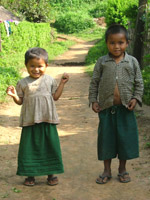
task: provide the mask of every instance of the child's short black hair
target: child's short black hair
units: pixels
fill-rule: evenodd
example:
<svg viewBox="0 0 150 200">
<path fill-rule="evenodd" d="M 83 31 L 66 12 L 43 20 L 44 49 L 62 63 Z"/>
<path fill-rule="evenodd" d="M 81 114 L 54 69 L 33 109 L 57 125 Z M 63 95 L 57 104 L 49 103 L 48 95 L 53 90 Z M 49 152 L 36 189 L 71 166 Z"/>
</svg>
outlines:
<svg viewBox="0 0 150 200">
<path fill-rule="evenodd" d="M 48 54 L 46 50 L 42 48 L 36 47 L 32 48 L 30 48 L 27 52 L 26 50 L 25 57 L 25 64 L 27 64 L 29 60 L 35 58 L 39 59 L 43 59 L 45 62 L 45 64 L 48 64 Z"/>
<path fill-rule="evenodd" d="M 127 30 L 123 25 L 118 24 L 114 24 L 109 27 L 108 28 L 105 33 L 105 41 L 107 42 L 109 35 L 112 34 L 123 33 L 125 36 L 128 43 L 129 39 L 129 38 Z"/>
</svg>

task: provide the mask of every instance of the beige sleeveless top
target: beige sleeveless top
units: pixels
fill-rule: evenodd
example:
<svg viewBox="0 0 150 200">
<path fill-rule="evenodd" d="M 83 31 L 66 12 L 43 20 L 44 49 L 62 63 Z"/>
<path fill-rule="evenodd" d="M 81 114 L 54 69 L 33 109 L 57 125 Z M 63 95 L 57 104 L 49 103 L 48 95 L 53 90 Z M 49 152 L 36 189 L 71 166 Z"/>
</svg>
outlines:
<svg viewBox="0 0 150 200">
<path fill-rule="evenodd" d="M 59 123 L 58 116 L 57 114 L 55 105 L 52 94 L 56 92 L 57 87 L 57 83 L 53 78 L 48 75 L 43 74 L 40 78 L 36 79 L 33 78 L 29 76 L 21 80 L 17 83 L 16 89 L 18 96 L 23 98 L 23 103 L 20 116 L 20 125 L 21 127 L 33 125 L 36 123 L 46 122 L 50 123 L 57 124 Z"/>
</svg>

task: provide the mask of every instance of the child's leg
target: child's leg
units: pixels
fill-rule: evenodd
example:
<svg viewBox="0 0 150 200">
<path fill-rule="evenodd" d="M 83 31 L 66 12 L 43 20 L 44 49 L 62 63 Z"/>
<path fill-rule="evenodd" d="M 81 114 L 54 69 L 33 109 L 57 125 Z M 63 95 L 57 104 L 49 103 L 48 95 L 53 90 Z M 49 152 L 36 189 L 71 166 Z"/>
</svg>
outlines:
<svg viewBox="0 0 150 200">
<path fill-rule="evenodd" d="M 96 183 L 103 184 L 108 182 L 108 181 L 111 177 L 111 159 L 107 159 L 109 160 L 104 160 L 104 170 L 103 174 L 99 176 L 96 180 Z"/>
<path fill-rule="evenodd" d="M 52 175 L 48 175 L 47 181 L 48 185 L 53 186 L 58 184 L 58 178 L 56 176 Z"/>
<path fill-rule="evenodd" d="M 131 180 L 131 179 L 128 172 L 126 170 L 126 165 L 127 161 L 125 160 L 119 160 L 119 170 L 118 168 L 119 174 L 118 175 L 120 182 L 125 183 L 132 181 Z"/>
</svg>

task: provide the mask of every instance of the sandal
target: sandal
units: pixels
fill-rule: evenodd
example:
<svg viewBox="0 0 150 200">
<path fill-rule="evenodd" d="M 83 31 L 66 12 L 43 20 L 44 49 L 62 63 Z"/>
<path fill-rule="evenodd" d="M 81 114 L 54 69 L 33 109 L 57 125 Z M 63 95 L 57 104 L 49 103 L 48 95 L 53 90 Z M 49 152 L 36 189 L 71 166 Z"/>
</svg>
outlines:
<svg viewBox="0 0 150 200">
<path fill-rule="evenodd" d="M 35 185 L 35 181 L 34 177 L 29 177 L 25 179 L 24 184 L 26 186 L 34 186 Z"/>
<path fill-rule="evenodd" d="M 131 181 L 131 179 L 128 172 L 122 172 L 124 173 L 120 173 L 118 174 L 119 180 L 121 183 L 127 183 Z"/>
<path fill-rule="evenodd" d="M 104 184 L 108 182 L 112 177 L 112 176 L 105 175 L 101 175 L 96 179 L 96 183 L 100 184 Z M 105 180 L 103 179 L 108 178 Z"/>
<path fill-rule="evenodd" d="M 51 186 L 57 185 L 58 183 L 58 179 L 55 175 L 55 177 L 51 176 L 53 177 L 48 177 L 47 180 L 47 184 Z"/>
</svg>

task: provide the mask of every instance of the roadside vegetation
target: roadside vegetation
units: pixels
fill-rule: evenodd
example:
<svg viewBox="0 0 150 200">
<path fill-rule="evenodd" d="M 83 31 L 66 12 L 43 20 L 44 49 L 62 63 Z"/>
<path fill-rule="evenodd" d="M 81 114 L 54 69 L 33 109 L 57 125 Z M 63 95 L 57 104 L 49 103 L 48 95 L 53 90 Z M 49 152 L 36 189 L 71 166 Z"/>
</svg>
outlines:
<svg viewBox="0 0 150 200">
<path fill-rule="evenodd" d="M 0 53 L 0 79 L 2 80 L 0 83 L 0 102 L 4 101 L 5 97 L 5 90 L 8 85 L 16 82 L 20 77 L 20 70 L 24 65 L 24 54 L 27 49 L 34 46 L 39 46 L 45 48 L 48 52 L 51 61 L 55 56 L 64 52 L 74 42 L 68 41 L 57 42 L 57 34 L 63 34 L 72 35 L 85 40 L 99 40 L 93 48 L 91 48 L 86 58 L 86 71 L 92 76 L 93 67 L 99 57 L 107 53 L 104 37 L 105 28 L 96 24 L 96 18 L 105 17 L 106 27 L 113 23 L 120 23 L 128 28 L 129 23 L 130 21 L 130 28 L 135 28 L 136 24 L 136 19 L 138 14 L 139 0 L 88 0 L 55 0 L 51 1 L 47 0 L 20 0 L 22 1 L 14 0 L 0 0 L 0 4 L 20 18 L 22 21 L 18 26 L 12 25 L 13 32 L 8 38 L 1 23 L 1 26 L 0 24 L 2 41 L 2 50 Z M 142 71 L 145 85 L 144 96 L 144 102 L 150 106 L 150 76 L 149 78 L 150 68 L 148 61 L 143 67 Z M 142 21 L 146 21 L 146 16 L 145 14 L 141 17 Z M 150 60 L 150 55 L 149 54 L 144 58 Z"/>
</svg>

